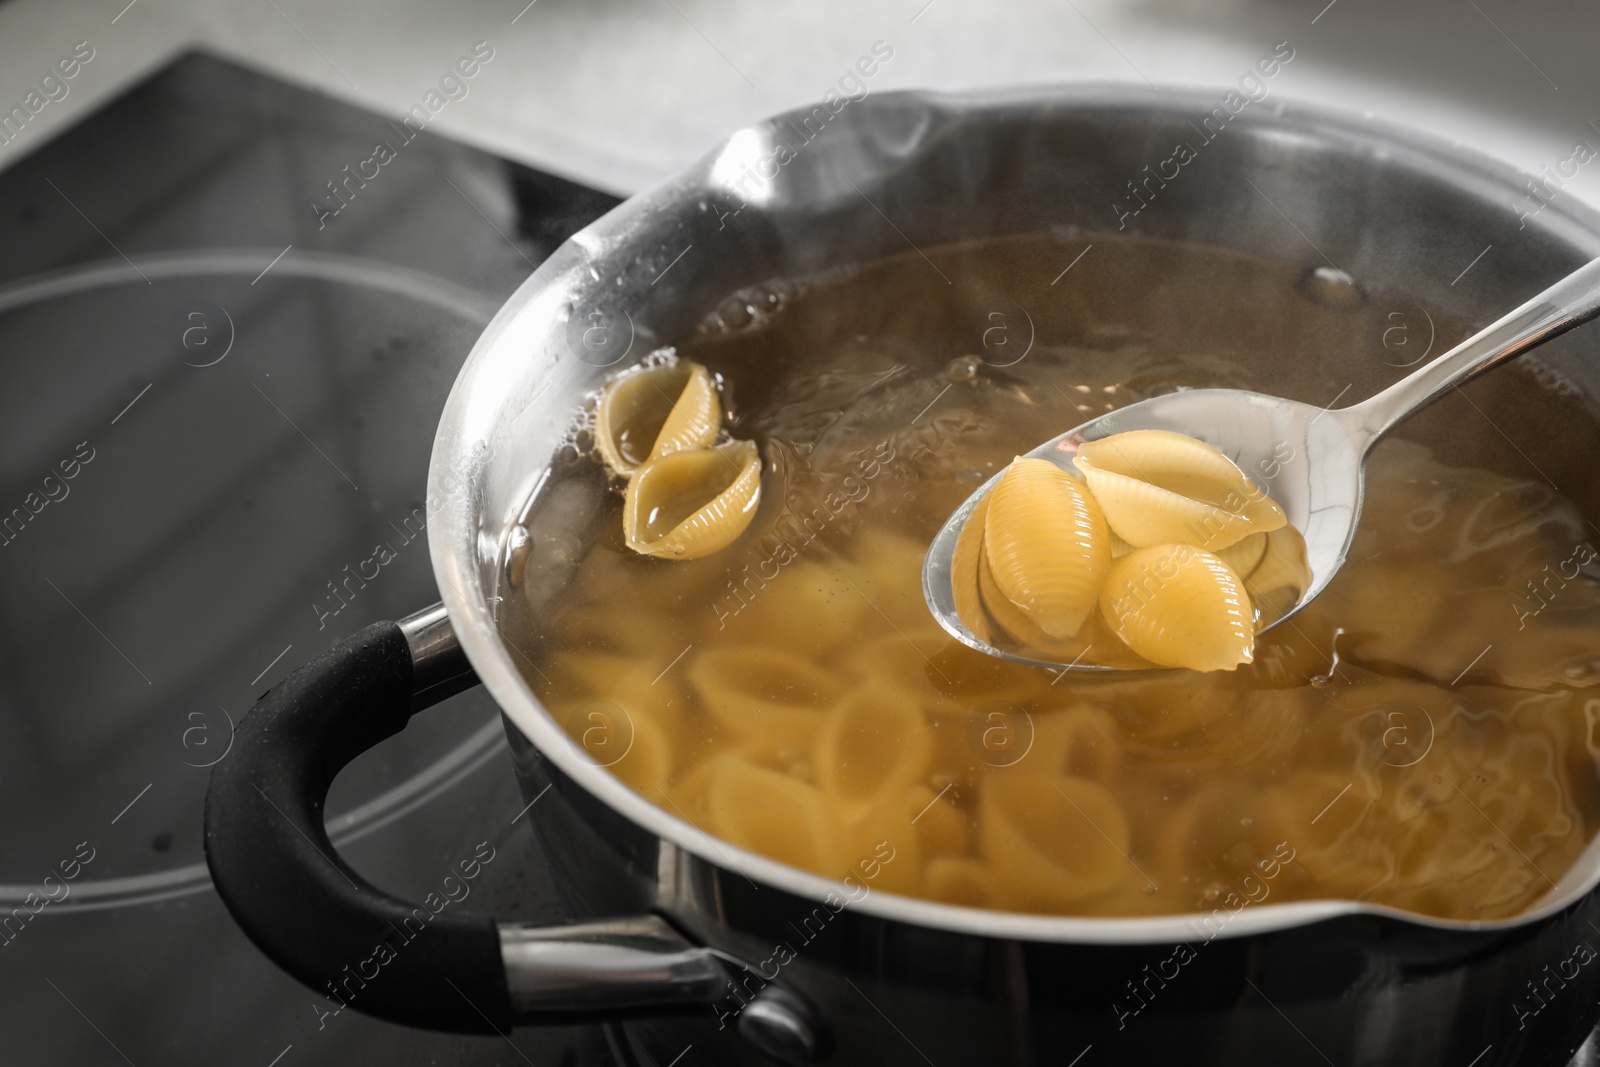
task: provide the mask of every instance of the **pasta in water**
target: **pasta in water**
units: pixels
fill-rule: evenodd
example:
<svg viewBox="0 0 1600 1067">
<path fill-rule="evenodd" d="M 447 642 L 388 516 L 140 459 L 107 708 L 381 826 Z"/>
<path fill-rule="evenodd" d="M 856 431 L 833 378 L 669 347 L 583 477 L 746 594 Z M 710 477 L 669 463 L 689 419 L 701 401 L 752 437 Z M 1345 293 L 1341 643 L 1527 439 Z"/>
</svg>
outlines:
<svg viewBox="0 0 1600 1067">
<path fill-rule="evenodd" d="M 958 600 L 1001 642 L 1011 629 L 1056 651 L 1184 663 L 1192 669 L 1065 675 L 975 652 L 933 622 L 922 594 L 922 552 L 950 512 L 1030 445 L 1060 433 L 1065 395 L 1080 419 L 1180 385 L 1261 387 L 1301 398 L 1331 397 L 1356 375 L 1348 338 L 1380 336 L 1392 298 L 1337 312 L 1300 299 L 1299 269 L 1190 248 L 1095 237 L 1095 270 L 1050 289 L 1063 258 L 1049 240 L 929 250 L 965 303 L 914 253 L 802 293 L 754 328 L 710 327 L 680 344 L 669 400 L 621 438 L 636 466 L 624 484 L 599 447 L 558 462 L 528 521 L 536 536 L 500 605 L 499 625 L 528 684 L 580 752 L 673 817 L 690 821 L 756 879 L 745 850 L 833 879 L 875 862 L 872 890 L 965 907 L 1096 917 L 1190 914 L 1207 930 L 1214 911 L 1343 898 L 1459 921 L 1504 919 L 1534 907 L 1584 850 L 1600 824 L 1600 542 L 1580 510 L 1492 434 L 1448 437 L 1453 397 L 1382 444 L 1369 467 L 1365 515 L 1342 572 L 1289 626 L 1255 628 L 1296 600 L 1305 579 L 1304 542 L 1231 464 L 1181 439 L 1107 438 L 1079 454 L 1090 470 L 1119 478 L 1108 506 L 1086 473 L 1034 470 L 1075 532 L 1071 550 L 1101 569 L 1086 609 L 1073 583 L 994 570 L 984 498 L 958 547 Z M 645 556 L 619 534 L 632 485 L 650 489 L 652 465 L 692 455 L 736 482 L 748 467 L 717 458 L 726 436 L 651 457 L 697 366 L 760 463 L 745 523 L 710 554 Z M 1002 282 L 1034 311 L 1040 338 L 1023 361 L 984 367 L 962 307 L 987 307 Z M 1509 369 L 1477 402 L 1509 430 L 1519 423 L 1494 404 L 1523 396 L 1565 441 L 1593 418 Z M 1518 442 L 1557 485 L 1585 486 L 1581 455 L 1534 436 Z M 1129 482 L 1180 508 L 1155 535 L 1119 509 Z M 666 494 L 645 533 L 667 537 L 704 504 Z M 561 528 L 560 487 L 584 486 L 604 505 Z M 1039 551 L 1026 528 L 1000 543 L 1012 565 Z M 1377 391 L 1391 371 L 1374 361 L 1353 392 Z M 573 575 L 562 587 L 529 578 L 563 568 Z"/>
<path fill-rule="evenodd" d="M 613 378 L 596 399 L 594 438 L 597 451 L 613 473 L 628 480 L 624 495 L 623 527 L 626 545 L 640 554 L 685 561 L 713 554 L 734 541 L 747 528 L 760 501 L 762 467 L 758 449 L 749 441 L 730 441 L 716 446 L 723 411 L 715 383 L 704 365 L 677 359 L 669 354 Z"/>
<path fill-rule="evenodd" d="M 698 559 L 724 549 L 748 527 L 760 498 L 760 460 L 753 443 L 738 441 L 708 449 L 675 452 L 649 462 L 637 471 L 626 489 L 623 523 L 627 546 L 642 554 L 684 560 Z"/>
<path fill-rule="evenodd" d="M 711 446 L 720 429 L 721 407 L 715 387 L 705 367 L 685 361 L 646 364 L 615 379 L 596 402 L 595 443 L 609 467 L 617 474 L 628 478 L 647 461 L 676 452 Z"/>
</svg>

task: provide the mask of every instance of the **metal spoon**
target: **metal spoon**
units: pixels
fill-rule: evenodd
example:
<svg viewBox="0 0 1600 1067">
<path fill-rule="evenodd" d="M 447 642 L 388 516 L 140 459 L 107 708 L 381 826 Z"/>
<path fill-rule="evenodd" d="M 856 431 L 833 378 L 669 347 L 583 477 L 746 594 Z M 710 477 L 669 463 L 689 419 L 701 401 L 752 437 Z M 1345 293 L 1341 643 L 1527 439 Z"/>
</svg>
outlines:
<svg viewBox="0 0 1600 1067">
<path fill-rule="evenodd" d="M 1284 508 L 1289 522 L 1304 535 L 1312 578 L 1300 601 L 1266 630 L 1290 618 L 1324 590 L 1345 560 L 1361 514 L 1365 461 L 1371 449 L 1390 429 L 1452 389 L 1600 315 L 1600 262 L 1597 258 L 1446 353 L 1364 402 L 1335 410 L 1243 390 L 1221 389 L 1185 390 L 1145 400 L 1092 420 L 1026 453 L 1072 471 L 1079 444 L 1136 429 L 1165 429 L 1197 437 L 1222 451 Z M 959 533 L 978 502 L 999 480 L 997 473 L 958 508 L 935 537 L 924 560 L 924 595 L 937 621 L 954 637 L 977 650 L 1014 661 L 1059 669 L 1117 670 L 1090 662 L 1060 663 L 995 649 L 975 635 L 956 615 L 952 582 L 952 560 Z"/>
</svg>

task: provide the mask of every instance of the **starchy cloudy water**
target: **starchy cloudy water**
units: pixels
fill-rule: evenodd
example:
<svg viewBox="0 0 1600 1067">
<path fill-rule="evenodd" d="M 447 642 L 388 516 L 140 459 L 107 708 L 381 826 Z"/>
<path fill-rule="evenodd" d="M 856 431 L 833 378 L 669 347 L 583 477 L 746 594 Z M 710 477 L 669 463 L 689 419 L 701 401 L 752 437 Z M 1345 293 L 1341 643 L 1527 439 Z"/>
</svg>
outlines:
<svg viewBox="0 0 1600 1067">
<path fill-rule="evenodd" d="M 747 531 L 721 552 L 689 562 L 644 557 L 623 544 L 620 494 L 597 455 L 569 450 L 537 501 L 500 624 L 532 689 L 580 745 L 649 800 L 732 843 L 835 878 L 889 849 L 876 888 L 948 902 L 1017 911 L 1104 916 L 1194 912 L 1263 901 L 1352 898 L 1449 918 L 1488 919 L 1517 914 L 1551 889 L 1592 836 L 1598 811 L 1592 716 L 1600 726 L 1600 598 L 1584 515 L 1529 465 L 1578 490 L 1596 483 L 1582 459 L 1530 441 L 1526 460 L 1486 425 L 1536 411 L 1552 442 L 1591 416 L 1512 368 L 1499 377 L 1481 415 L 1454 399 L 1422 415 L 1372 457 L 1365 514 L 1348 564 L 1312 607 L 1256 641 L 1254 661 L 1232 672 L 1064 676 L 987 657 L 949 639 L 929 615 L 920 590 L 922 552 L 950 511 L 1019 452 L 1107 410 L 1181 385 L 1255 388 L 1325 405 L 1346 386 L 1363 396 L 1403 374 L 1382 360 L 1386 312 L 1414 301 L 1374 294 L 1359 308 L 1321 306 L 1302 296 L 1302 269 L 1213 251 L 1095 236 L 1093 251 L 1057 286 L 1049 282 L 1087 241 L 1029 238 L 926 251 L 951 285 L 915 253 L 801 285 L 773 285 L 733 300 L 677 350 L 718 376 L 727 432 L 760 448 L 761 505 Z"/>
</svg>

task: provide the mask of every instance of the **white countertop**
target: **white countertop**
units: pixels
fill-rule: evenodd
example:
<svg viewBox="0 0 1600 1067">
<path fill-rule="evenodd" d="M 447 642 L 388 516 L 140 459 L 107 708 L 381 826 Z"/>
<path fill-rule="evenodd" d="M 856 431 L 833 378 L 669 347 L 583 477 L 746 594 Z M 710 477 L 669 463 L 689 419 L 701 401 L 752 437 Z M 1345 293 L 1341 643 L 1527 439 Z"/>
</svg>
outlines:
<svg viewBox="0 0 1600 1067">
<path fill-rule="evenodd" d="M 895 52 L 868 83 L 871 91 L 911 87 L 953 89 L 1045 82 L 1118 80 L 1225 90 L 1279 41 L 1289 40 L 1296 57 L 1269 85 L 1273 94 L 1364 111 L 1464 142 L 1533 173 L 1568 156 L 1578 140 L 1600 149 L 1600 67 L 1587 52 L 1600 33 L 1600 13 L 1591 6 L 1476 0 L 1382 4 L 1371 0 L 1073 0 L 937 0 L 766 2 L 726 0 L 534 0 L 467 0 L 443 5 L 400 0 L 352 5 L 273 0 L 211 4 L 184 0 L 98 0 L 94 3 L 0 2 L 0 113 L 11 110 L 77 41 L 90 41 L 95 57 L 9 144 L 0 144 L 0 169 L 12 163 L 184 49 L 201 48 L 397 118 L 478 42 L 487 42 L 495 56 L 429 126 L 440 133 L 620 194 L 637 190 L 699 156 L 737 127 L 789 107 L 817 101 L 878 40 Z M 1584 168 L 1562 191 L 1600 205 L 1600 166 Z"/>
</svg>

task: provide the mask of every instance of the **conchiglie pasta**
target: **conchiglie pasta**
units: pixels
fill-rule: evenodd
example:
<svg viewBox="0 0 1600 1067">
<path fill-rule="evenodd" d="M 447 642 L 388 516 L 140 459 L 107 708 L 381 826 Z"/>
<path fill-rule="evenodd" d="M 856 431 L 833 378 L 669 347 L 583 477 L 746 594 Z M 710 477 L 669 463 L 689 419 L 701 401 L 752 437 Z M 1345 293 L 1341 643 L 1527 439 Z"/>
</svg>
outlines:
<svg viewBox="0 0 1600 1067">
<path fill-rule="evenodd" d="M 995 645 L 995 634 L 987 616 L 982 597 L 980 583 L 980 567 L 985 566 L 982 561 L 985 527 L 990 501 L 990 494 L 985 494 L 976 504 L 960 532 L 952 555 L 951 572 L 953 603 L 958 618 L 981 640 L 990 645 Z"/>
<path fill-rule="evenodd" d="M 815 763 L 819 785 L 848 816 L 892 796 L 899 796 L 925 775 L 933 741 L 920 706 L 911 695 L 895 689 L 870 684 L 849 692 L 829 715 L 817 733 Z"/>
<path fill-rule="evenodd" d="M 989 494 L 990 504 L 985 521 L 984 547 L 996 585 L 1002 594 L 1050 637 L 1058 639 L 1074 637 L 1095 607 L 1095 592 L 1110 561 L 1109 539 L 1100 509 L 1073 477 L 1044 459 L 1015 459 Z"/>
<path fill-rule="evenodd" d="M 977 908 L 995 907 L 998 903 L 997 879 L 986 864 L 967 859 L 947 858 L 936 858 L 929 862 L 924 879 L 926 895 L 931 899 L 944 903 Z"/>
<path fill-rule="evenodd" d="M 726 548 L 750 525 L 760 500 L 761 462 L 755 446 L 748 441 L 735 441 L 715 448 L 675 452 L 651 460 L 634 472 L 625 493 L 623 524 L 627 546 L 640 554 L 683 560 L 698 559 Z"/>
<path fill-rule="evenodd" d="M 1262 560 L 1265 554 L 1270 534 L 1264 533 L 1254 533 L 1236 543 L 1225 548 L 1217 549 L 1213 554 L 1223 561 L 1235 574 L 1242 577 L 1250 574 Z"/>
<path fill-rule="evenodd" d="M 758 767 L 734 755 L 719 757 L 707 783 L 704 802 L 706 814 L 715 833 L 732 844 L 809 871 L 838 878 L 854 859 L 846 854 L 843 823 L 820 790 L 780 773 Z"/>
<path fill-rule="evenodd" d="M 878 864 L 872 882 L 874 888 L 885 892 L 911 894 L 918 892 L 923 874 L 921 838 L 911 820 L 904 791 L 883 795 L 874 805 L 845 816 L 846 841 L 850 856 L 861 863 L 869 857 L 892 858 Z"/>
<path fill-rule="evenodd" d="M 1097 470 L 1134 479 L 1179 497 L 1210 505 L 1246 521 L 1254 532 L 1266 532 L 1283 526 L 1287 520 L 1282 508 L 1248 478 L 1234 463 L 1214 447 L 1195 438 L 1170 431 L 1140 429 L 1081 444 L 1077 453 L 1080 469 L 1086 464 Z M 1221 544 L 1207 545 L 1200 542 L 1199 547 L 1227 547 Z M 1189 543 L 1187 538 L 1169 538 Z"/>
<path fill-rule="evenodd" d="M 988 776 L 982 786 L 979 815 L 982 854 L 997 869 L 1007 872 L 1006 891 L 1015 906 L 1069 907 L 1128 880 L 1129 823 L 1118 801 L 1102 787 L 1079 778 L 1008 773 Z"/>
<path fill-rule="evenodd" d="M 980 550 L 977 572 L 981 608 L 998 629 L 1023 647 L 1059 656 L 1068 655 L 1077 648 L 1075 637 L 1057 638 L 1045 632 L 1025 610 L 1010 600 L 1001 589 L 995 576 L 986 544 Z"/>
<path fill-rule="evenodd" d="M 1218 557 L 1183 544 L 1146 547 L 1115 561 L 1101 594 L 1101 610 L 1114 632 L 1134 652 L 1155 663 L 1204 671 L 1233 669 L 1252 660 L 1255 634 L 1253 609 L 1238 577 Z"/>
<path fill-rule="evenodd" d="M 1236 570 L 1244 579 L 1246 587 L 1260 615 L 1262 624 L 1276 620 L 1296 604 L 1309 586 L 1311 579 L 1304 538 L 1293 526 L 1285 526 L 1266 534 L 1261 556 L 1250 570 Z"/>
<path fill-rule="evenodd" d="M 780 649 L 761 646 L 711 648 L 695 656 L 682 668 L 698 695 L 700 707 L 735 737 L 759 737 L 808 743 L 842 692 L 834 677 L 804 659 Z"/>
<path fill-rule="evenodd" d="M 926 786 L 918 785 L 908 791 L 905 800 L 909 820 L 916 828 L 923 855 L 932 857 L 964 855 L 969 851 L 972 835 L 969 816 L 950 800 L 948 787 L 938 793 Z"/>
<path fill-rule="evenodd" d="M 911 693 L 919 699 L 936 698 L 938 691 L 937 675 L 930 662 L 932 654 L 952 641 L 943 630 L 926 626 L 907 632 L 892 632 L 849 649 L 843 659 L 852 674 L 860 678 L 870 679 L 885 672 L 886 667 L 898 677 L 904 678 Z"/>
<path fill-rule="evenodd" d="M 1166 543 L 1184 543 L 1211 550 L 1225 548 L 1259 531 L 1246 517 L 1228 511 L 1221 507 L 1177 494 L 1134 477 L 1096 467 L 1080 455 L 1078 464 L 1111 529 L 1123 540 L 1137 548 Z"/>
<path fill-rule="evenodd" d="M 624 477 L 630 477 L 645 461 L 675 452 L 708 447 L 716 440 L 722 414 L 715 386 L 706 368 L 696 363 L 676 360 L 642 366 L 618 376 L 606 386 L 597 403 L 595 418 L 595 443 L 610 469 Z"/>
<path fill-rule="evenodd" d="M 1103 784 L 1112 784 L 1123 767 L 1126 756 L 1115 719 L 1103 709 L 1078 704 L 1064 709 L 1037 712 L 1031 716 L 1035 739 L 1027 757 L 1017 763 L 1014 769 L 1021 773 L 1062 774 Z"/>
<path fill-rule="evenodd" d="M 1222 453 L 1198 440 L 1166 431 L 1134 431 L 1079 445 L 1075 463 L 1086 479 L 1082 485 L 1047 460 L 1018 458 L 973 510 L 958 536 L 952 566 L 952 591 L 957 613 L 976 637 L 996 649 L 1063 664 L 1134 668 L 1157 665 L 1231 671 L 1250 657 L 1222 652 L 1238 628 L 1213 606 L 1193 600 L 1201 589 L 1198 573 L 1184 576 L 1162 600 L 1179 614 L 1169 618 L 1160 608 L 1124 619 L 1110 609 L 1134 573 L 1124 563 L 1146 547 L 1188 546 L 1203 550 L 1237 578 L 1266 566 L 1272 588 L 1258 605 L 1245 589 L 1241 606 L 1253 628 L 1269 625 L 1293 607 L 1306 584 L 1294 585 L 1292 550 L 1298 539 L 1281 510 Z M 1223 626 L 1199 652 L 1158 638 L 1175 625 L 1193 637 L 1209 618 Z M 1077 614 L 1091 593 L 1100 609 Z M 1180 615 L 1199 620 L 1194 626 L 1181 622 Z M 1107 600 L 1114 584 L 1119 595 Z"/>
<path fill-rule="evenodd" d="M 672 735 L 654 720 L 638 717 L 631 720 L 631 743 L 626 751 L 614 759 L 608 753 L 594 757 L 636 791 L 647 794 L 655 790 L 664 789 L 670 778 L 673 765 Z"/>
<path fill-rule="evenodd" d="M 709 447 L 715 440 L 720 426 L 721 410 L 716 388 L 707 370 L 698 364 L 691 364 L 688 381 L 662 424 L 649 453 L 650 460 L 677 452 Z"/>
</svg>

